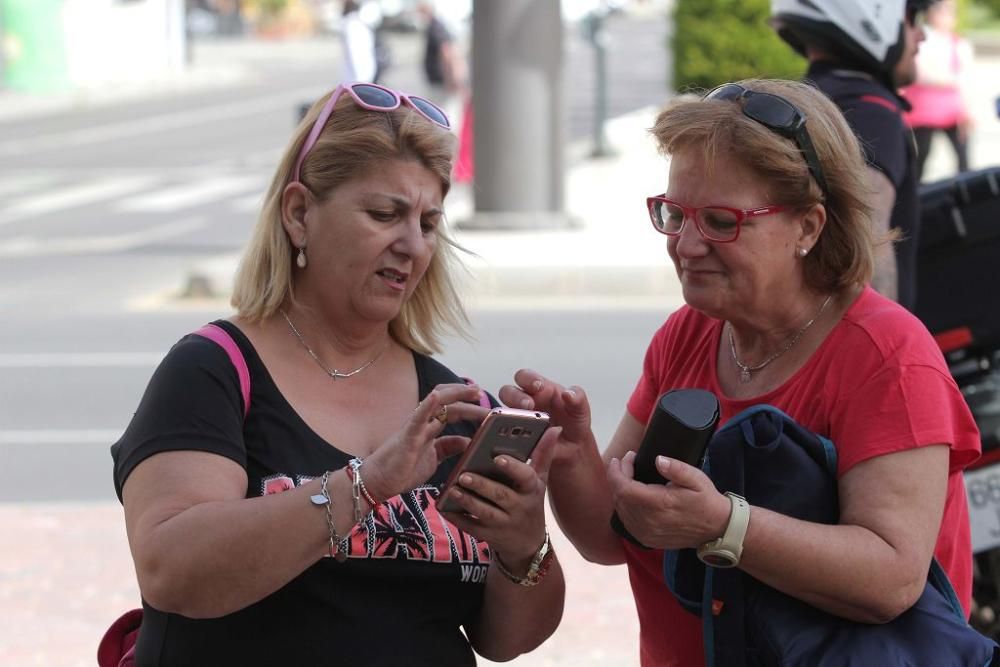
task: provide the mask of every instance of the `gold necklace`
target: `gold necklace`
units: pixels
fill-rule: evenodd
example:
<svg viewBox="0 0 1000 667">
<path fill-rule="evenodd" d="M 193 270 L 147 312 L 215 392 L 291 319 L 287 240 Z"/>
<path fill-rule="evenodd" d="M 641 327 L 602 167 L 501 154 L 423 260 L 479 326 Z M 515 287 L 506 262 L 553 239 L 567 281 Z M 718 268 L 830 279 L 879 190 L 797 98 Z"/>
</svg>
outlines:
<svg viewBox="0 0 1000 667">
<path fill-rule="evenodd" d="M 345 372 L 341 372 L 336 369 L 331 369 L 327 368 L 306 342 L 283 309 L 280 311 L 291 330 L 301 344 L 316 363 L 327 375 L 335 381 L 339 379 L 346 379 L 358 374 L 374 364 L 382 355 L 388 347 L 388 341 L 376 355 L 368 361 L 359 367 L 351 371 Z"/>
<path fill-rule="evenodd" d="M 819 318 L 833 298 L 832 293 L 825 300 L 814 317 L 807 322 L 792 336 L 786 342 L 780 349 L 772 354 L 763 361 L 753 366 L 747 365 L 740 361 L 737 355 L 732 324 L 729 324 L 729 341 L 733 360 L 740 370 L 739 380 L 741 384 L 748 384 L 752 379 L 752 373 L 760 370 L 791 349 L 814 322 Z"/>
</svg>

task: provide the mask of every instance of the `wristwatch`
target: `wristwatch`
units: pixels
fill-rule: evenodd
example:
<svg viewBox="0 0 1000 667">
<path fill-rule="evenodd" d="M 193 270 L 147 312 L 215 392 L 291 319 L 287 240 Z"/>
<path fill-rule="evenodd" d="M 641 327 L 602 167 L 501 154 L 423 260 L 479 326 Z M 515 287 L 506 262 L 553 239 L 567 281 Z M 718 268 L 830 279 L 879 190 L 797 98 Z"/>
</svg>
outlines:
<svg viewBox="0 0 1000 667">
<path fill-rule="evenodd" d="M 537 585 L 544 577 L 551 566 L 554 554 L 547 529 L 544 541 L 531 560 L 527 573 L 523 578 L 512 573 L 502 562 L 499 552 L 495 552 L 493 560 L 502 574 L 510 581 L 522 586 L 529 587 Z"/>
<path fill-rule="evenodd" d="M 743 543 L 748 527 L 750 516 L 750 506 L 746 499 L 734 493 L 728 492 L 726 494 L 731 503 L 731 511 L 728 524 L 722 537 L 705 543 L 697 549 L 697 557 L 707 565 L 718 568 L 731 568 L 739 564 L 743 549 Z"/>
</svg>

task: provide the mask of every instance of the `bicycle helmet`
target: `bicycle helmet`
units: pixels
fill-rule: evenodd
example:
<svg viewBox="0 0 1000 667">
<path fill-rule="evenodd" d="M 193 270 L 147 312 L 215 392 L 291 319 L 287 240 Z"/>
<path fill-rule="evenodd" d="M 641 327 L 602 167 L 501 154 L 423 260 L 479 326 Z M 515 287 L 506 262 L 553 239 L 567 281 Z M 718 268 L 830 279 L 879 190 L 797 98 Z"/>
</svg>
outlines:
<svg viewBox="0 0 1000 667">
<path fill-rule="evenodd" d="M 893 88 L 893 71 L 904 51 L 904 25 L 908 12 L 920 12 L 936 0 L 772 0 L 771 23 L 780 37 L 802 55 L 806 55 L 806 45 L 817 48 L 839 58 L 849 65 L 871 74 Z"/>
</svg>

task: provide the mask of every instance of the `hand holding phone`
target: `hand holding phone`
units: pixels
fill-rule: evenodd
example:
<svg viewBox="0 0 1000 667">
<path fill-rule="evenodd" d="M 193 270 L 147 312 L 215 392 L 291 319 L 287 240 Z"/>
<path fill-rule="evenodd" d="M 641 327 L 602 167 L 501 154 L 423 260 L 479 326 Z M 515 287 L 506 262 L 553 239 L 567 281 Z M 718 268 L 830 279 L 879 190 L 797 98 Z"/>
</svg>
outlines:
<svg viewBox="0 0 1000 667">
<path fill-rule="evenodd" d="M 448 492 L 457 482 L 460 475 L 465 472 L 475 473 L 500 482 L 506 482 L 507 478 L 495 464 L 494 459 L 501 454 L 526 462 L 549 425 L 549 414 L 542 412 L 499 407 L 493 409 L 484 419 L 444 485 L 438 504 L 440 511 L 460 512 L 463 508 L 449 496 Z"/>
</svg>

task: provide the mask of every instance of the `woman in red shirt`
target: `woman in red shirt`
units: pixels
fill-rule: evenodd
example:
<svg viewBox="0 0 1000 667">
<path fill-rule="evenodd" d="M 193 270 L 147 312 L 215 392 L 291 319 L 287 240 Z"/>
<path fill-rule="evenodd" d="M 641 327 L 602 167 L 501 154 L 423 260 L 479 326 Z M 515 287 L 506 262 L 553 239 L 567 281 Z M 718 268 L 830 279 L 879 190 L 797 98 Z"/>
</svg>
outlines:
<svg viewBox="0 0 1000 667">
<path fill-rule="evenodd" d="M 563 429 L 549 478 L 551 503 L 564 531 L 588 560 L 604 564 L 627 563 L 639 616 L 642 665 L 703 665 L 701 619 L 682 609 L 663 582 L 663 549 L 697 548 L 721 538 L 737 520 L 746 534 L 733 548 L 739 569 L 765 584 L 833 615 L 866 623 L 885 623 L 910 608 L 923 591 L 932 555 L 942 564 L 968 613 L 971 591 L 971 558 L 967 508 L 960 471 L 979 454 L 977 426 L 929 333 L 909 312 L 870 288 L 876 243 L 871 228 L 866 167 L 860 145 L 839 110 L 818 90 L 802 83 L 756 80 L 721 86 L 701 99 L 679 99 L 660 114 L 652 132 L 670 162 L 666 193 L 647 200 L 653 227 L 667 236 L 667 252 L 675 265 L 686 304 L 671 316 L 652 339 L 640 377 L 616 432 L 602 455 L 591 430 L 587 398 L 581 388 L 566 388 L 531 370 L 521 370 L 500 395 L 508 405 L 548 410 Z M 708 389 L 720 399 L 723 422 L 750 405 L 767 403 L 780 409 L 806 428 L 837 444 L 840 521 L 836 526 L 806 522 L 750 506 L 749 517 L 699 469 L 660 456 L 656 469 L 671 485 L 645 485 L 632 479 L 635 453 L 658 395 L 680 386 Z M 608 525 L 615 510 L 630 533 L 653 550 L 641 550 L 620 538 Z"/>
</svg>

